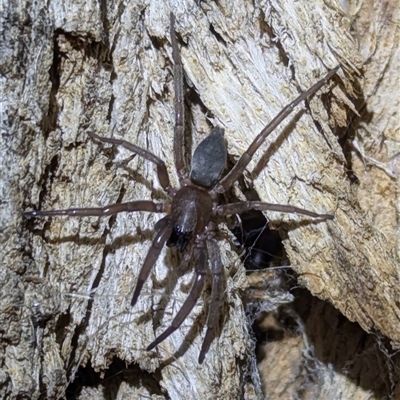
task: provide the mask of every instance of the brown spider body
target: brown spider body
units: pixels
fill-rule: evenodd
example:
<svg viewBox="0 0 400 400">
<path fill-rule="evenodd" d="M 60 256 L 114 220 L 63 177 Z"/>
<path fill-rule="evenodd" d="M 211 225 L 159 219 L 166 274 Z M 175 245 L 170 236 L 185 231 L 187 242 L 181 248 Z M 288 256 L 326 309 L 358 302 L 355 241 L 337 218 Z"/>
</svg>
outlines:
<svg viewBox="0 0 400 400">
<path fill-rule="evenodd" d="M 211 217 L 213 203 L 210 195 L 207 190 L 200 187 L 192 186 L 185 186 L 178 190 L 171 203 L 171 217 L 173 224 L 173 231 L 171 236 L 166 245 L 170 247 L 176 246 L 181 252 L 185 249 L 188 242 L 192 237 L 204 232 L 205 229 Z"/>
<path fill-rule="evenodd" d="M 218 195 L 229 190 L 242 174 L 255 153 L 268 136 L 293 110 L 301 101 L 314 94 L 337 72 L 338 66 L 283 109 L 256 137 L 231 170 L 221 179 L 226 163 L 227 155 L 222 128 L 216 127 L 199 145 L 192 156 L 190 179 L 184 155 L 184 125 L 183 69 L 174 27 L 175 18 L 171 13 L 170 22 L 170 32 L 173 54 L 174 67 L 175 107 L 174 147 L 175 166 L 180 182 L 180 189 L 172 188 L 165 163 L 154 154 L 133 144 L 117 138 L 105 138 L 89 132 L 92 139 L 105 143 L 122 146 L 156 165 L 159 182 L 166 193 L 170 195 L 173 201 L 162 204 L 147 200 L 141 200 L 109 205 L 103 208 L 89 208 L 45 211 L 37 210 L 25 212 L 24 217 L 67 216 L 108 216 L 123 212 L 131 212 L 142 211 L 168 214 L 156 223 L 154 239 L 139 273 L 131 302 L 132 306 L 136 304 L 143 286 L 147 279 L 165 244 L 183 251 L 189 246 L 189 254 L 194 260 L 194 276 L 192 288 L 186 300 L 168 328 L 149 345 L 147 350 L 151 350 L 164 340 L 178 328 L 193 309 L 203 290 L 208 270 L 212 277 L 212 289 L 206 325 L 207 327 L 199 357 L 199 363 L 203 362 L 205 356 L 216 334 L 220 319 L 225 287 L 222 261 L 215 233 L 217 227 L 216 218 L 232 214 L 237 214 L 252 210 L 266 210 L 302 214 L 324 221 L 334 217 L 329 214 L 320 214 L 290 205 L 271 204 L 259 201 L 249 201 L 227 204 L 217 204 Z"/>
<path fill-rule="evenodd" d="M 224 130 L 219 127 L 215 127 L 212 131 L 197 147 L 193 154 L 191 164 L 190 181 L 194 184 L 207 189 L 211 189 L 219 180 L 226 166 L 227 156 L 227 151 L 224 139 Z"/>
</svg>

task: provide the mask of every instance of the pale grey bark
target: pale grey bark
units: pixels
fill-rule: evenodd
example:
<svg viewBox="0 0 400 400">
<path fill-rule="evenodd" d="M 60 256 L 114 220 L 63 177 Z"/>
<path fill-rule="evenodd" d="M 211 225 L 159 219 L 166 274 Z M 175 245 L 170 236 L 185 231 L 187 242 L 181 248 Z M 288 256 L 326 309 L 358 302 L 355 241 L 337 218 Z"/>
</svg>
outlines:
<svg viewBox="0 0 400 400">
<path fill-rule="evenodd" d="M 376 220 L 358 206 L 355 190 L 347 178 L 343 153 L 334 134 L 334 126 L 347 124 L 346 116 L 353 103 L 348 94 L 360 94 L 352 87 L 364 61 L 350 35 L 351 13 L 343 11 L 336 2 L 261 1 L 255 4 L 237 0 L 213 3 L 185 1 L 157 2 L 64 2 L 4 4 L 1 79 L 4 95 L 1 155 L 2 296 L 2 355 L 0 391 L 3 398 L 14 398 L 25 393 L 31 398 L 61 398 L 80 367 L 89 364 L 97 371 L 104 372 L 115 358 L 139 367 L 80 392 L 80 398 L 105 398 L 102 388 L 120 381 L 119 390 L 107 389 L 112 394 L 134 398 L 260 398 L 260 383 L 255 367 L 255 355 L 240 294 L 249 285 L 237 255 L 232 251 L 228 233 L 221 234 L 220 246 L 228 280 L 222 334 L 215 339 L 203 366 L 197 364 L 205 319 L 203 299 L 182 327 L 152 353 L 144 351 L 155 335 L 154 320 L 162 320 L 157 332 L 168 326 L 187 295 L 191 274 L 176 279 L 173 268 L 177 263 L 173 251 L 164 252 L 134 309 L 129 304 L 138 271 L 149 248 L 155 222 L 160 216 L 134 214 L 102 219 L 51 218 L 27 224 L 20 212 L 31 207 L 44 209 L 95 206 L 136 199 L 164 200 L 153 166 L 136 157 L 128 166 L 117 164 L 130 154 L 95 144 L 86 133 L 87 128 L 100 135 L 120 137 L 150 150 L 164 159 L 175 185 L 177 181 L 172 156 L 173 102 L 171 51 L 169 40 L 169 12 L 176 13 L 176 28 L 186 45 L 181 49 L 186 78 L 204 106 L 194 104 L 191 109 L 192 149 L 217 124 L 225 128 L 230 156 L 237 158 L 263 126 L 285 105 L 339 63 L 343 66 L 334 82 L 321 91 L 329 101 L 323 103 L 317 94 L 306 109 L 300 107 L 267 142 L 245 173 L 263 200 L 299 206 L 323 213 L 335 212 L 335 221 L 311 225 L 304 217 L 268 213 L 272 225 L 283 224 L 290 231 L 284 244 L 293 267 L 301 276 L 301 282 L 315 295 L 330 302 L 348 318 L 359 323 L 366 331 L 376 330 L 399 345 L 399 272 L 392 232 L 376 230 Z M 327 398 L 352 385 L 340 371 L 334 371 L 334 377 L 324 389 Z M 262 304 L 268 312 L 290 299 L 289 293 L 266 294 Z M 367 398 L 369 392 L 356 385 L 358 398 Z M 395 134 L 390 143 L 397 145 Z"/>
</svg>

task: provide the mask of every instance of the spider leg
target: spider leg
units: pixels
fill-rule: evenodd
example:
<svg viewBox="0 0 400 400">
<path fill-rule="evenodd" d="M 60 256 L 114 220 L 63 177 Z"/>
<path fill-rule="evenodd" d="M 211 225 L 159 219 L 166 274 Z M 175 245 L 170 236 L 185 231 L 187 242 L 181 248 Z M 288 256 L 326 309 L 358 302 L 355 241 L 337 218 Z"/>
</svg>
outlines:
<svg viewBox="0 0 400 400">
<path fill-rule="evenodd" d="M 217 184 L 213 190 L 218 193 L 223 193 L 227 191 L 239 177 L 243 172 L 251 160 L 254 154 L 265 140 L 270 133 L 274 131 L 277 126 L 292 112 L 297 105 L 308 97 L 314 94 L 327 83 L 340 67 L 338 66 L 332 70 L 323 78 L 306 91 L 302 93 L 292 102 L 282 109 L 280 113 L 260 132 L 227 175 Z"/>
<path fill-rule="evenodd" d="M 167 240 L 171 234 L 172 230 L 172 226 L 171 221 L 168 215 L 157 222 L 155 229 L 157 231 L 156 235 L 148 252 L 146 258 L 140 271 L 132 299 L 130 304 L 133 306 L 135 305 L 138 299 L 143 286 L 149 275 L 152 268 L 157 260 L 164 245 Z"/>
<path fill-rule="evenodd" d="M 200 352 L 198 361 L 200 365 L 204 360 L 206 353 L 207 353 L 212 342 L 215 337 L 215 331 L 220 321 L 221 312 L 221 308 L 223 301 L 223 297 L 225 289 L 225 282 L 223 272 L 223 265 L 221 260 L 220 251 L 214 238 L 207 240 L 207 247 L 210 261 L 212 277 L 212 285 L 211 300 L 209 304 L 209 308 L 207 320 L 207 329 Z"/>
<path fill-rule="evenodd" d="M 111 205 L 101 208 L 75 208 L 59 210 L 35 210 L 24 212 L 22 216 L 29 218 L 35 217 L 56 216 L 74 216 L 78 217 L 91 216 L 105 216 L 114 215 L 123 212 L 132 212 L 139 211 L 156 212 L 158 213 L 165 212 L 165 204 L 158 204 L 151 201 L 133 201 L 130 202 Z"/>
<path fill-rule="evenodd" d="M 172 194 L 172 190 L 165 162 L 158 157 L 152 153 L 144 149 L 124 140 L 115 138 L 109 138 L 103 137 L 89 131 L 88 134 L 92 139 L 102 141 L 100 142 L 109 143 L 115 145 L 119 145 L 127 149 L 149 161 L 155 164 L 157 168 L 157 173 L 159 182 L 162 187 L 168 194 Z"/>
<path fill-rule="evenodd" d="M 175 165 L 179 178 L 180 182 L 187 178 L 188 174 L 183 152 L 184 146 L 184 136 L 185 118 L 183 86 L 183 70 L 180 52 L 175 32 L 175 18 L 173 13 L 171 11 L 170 18 L 170 33 L 172 49 L 172 53 L 174 64 L 174 71 L 173 75 L 174 79 L 175 103 L 175 114 L 174 137 L 173 147 L 175 160 Z"/>
<path fill-rule="evenodd" d="M 224 216 L 234 214 L 240 214 L 249 210 L 268 211 L 266 210 L 288 213 L 294 213 L 306 215 L 315 218 L 319 218 L 324 220 L 328 219 L 332 220 L 334 216 L 330 214 L 320 214 L 301 208 L 289 205 L 285 205 L 275 204 L 258 201 L 242 201 L 244 202 L 232 203 L 221 205 L 216 207 L 215 212 L 217 215 Z"/>
<path fill-rule="evenodd" d="M 203 290 L 205 281 L 207 266 L 207 250 L 203 239 L 201 239 L 194 250 L 194 257 L 196 261 L 195 270 L 195 278 L 190 292 L 184 303 L 172 322 L 170 326 L 149 345 L 146 350 L 150 351 L 169 336 L 176 330 L 177 330 L 192 310 L 197 302 Z"/>
</svg>

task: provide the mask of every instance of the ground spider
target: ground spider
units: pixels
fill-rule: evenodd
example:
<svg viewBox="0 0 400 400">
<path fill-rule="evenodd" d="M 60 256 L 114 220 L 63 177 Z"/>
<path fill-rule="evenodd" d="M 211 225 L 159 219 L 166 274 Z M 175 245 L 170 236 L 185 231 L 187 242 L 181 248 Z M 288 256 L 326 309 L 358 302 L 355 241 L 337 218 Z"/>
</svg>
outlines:
<svg viewBox="0 0 400 400">
<path fill-rule="evenodd" d="M 224 285 L 223 267 L 217 242 L 215 238 L 216 220 L 223 216 L 242 213 L 249 210 L 264 210 L 302 214 L 322 220 L 333 219 L 333 215 L 315 213 L 295 206 L 272 204 L 259 201 L 245 201 L 227 204 L 218 204 L 219 194 L 226 192 L 242 174 L 255 153 L 267 137 L 293 110 L 295 106 L 318 91 L 337 72 L 338 66 L 282 110 L 258 135 L 229 172 L 221 179 L 226 164 L 227 152 L 223 136 L 225 130 L 216 126 L 209 136 L 204 139 L 195 150 L 192 158 L 190 174 L 184 158 L 184 113 L 183 70 L 180 53 L 174 27 L 175 16 L 171 12 L 170 21 L 170 29 L 174 66 L 175 110 L 174 140 L 173 147 L 176 168 L 181 188 L 175 188 L 171 186 L 165 163 L 159 157 L 144 149 L 120 139 L 101 137 L 93 133 L 89 133 L 92 139 L 121 146 L 155 164 L 160 184 L 171 199 L 163 204 L 145 200 L 110 205 L 103 208 L 89 208 L 40 211 L 26 211 L 24 217 L 67 216 L 108 216 L 123 212 L 141 211 L 167 214 L 155 224 L 155 236 L 141 269 L 131 302 L 132 306 L 136 304 L 143 286 L 164 245 L 175 247 L 181 252 L 188 248 L 189 255 L 195 259 L 195 276 L 190 293 L 169 327 L 147 347 L 148 351 L 154 348 L 180 327 L 197 302 L 202 293 L 209 263 L 212 276 L 212 290 L 207 320 L 207 328 L 199 356 L 199 363 L 202 363 L 216 332 L 220 319 L 221 306 L 223 301 Z"/>
</svg>

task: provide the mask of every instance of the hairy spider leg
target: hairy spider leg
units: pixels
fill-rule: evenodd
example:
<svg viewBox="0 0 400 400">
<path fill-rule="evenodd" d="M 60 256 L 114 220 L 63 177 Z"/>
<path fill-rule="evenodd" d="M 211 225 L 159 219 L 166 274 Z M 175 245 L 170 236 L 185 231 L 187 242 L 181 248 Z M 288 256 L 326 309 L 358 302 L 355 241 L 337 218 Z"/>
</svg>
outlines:
<svg viewBox="0 0 400 400">
<path fill-rule="evenodd" d="M 181 57 L 175 33 L 175 18 L 172 12 L 170 14 L 170 33 L 174 66 L 174 71 L 173 76 L 174 76 L 175 106 L 175 114 L 174 137 L 173 147 L 176 170 L 182 187 L 182 183 L 188 176 L 188 170 L 184 156 L 184 139 L 185 119 L 184 100 L 183 77 L 183 69 Z"/>
<path fill-rule="evenodd" d="M 34 217 L 57 216 L 73 216 L 77 217 L 92 216 L 108 216 L 117 214 L 123 212 L 133 212 L 137 211 L 154 212 L 160 213 L 165 212 L 165 205 L 155 203 L 152 201 L 133 201 L 131 202 L 110 205 L 100 208 L 75 208 L 59 210 L 35 210 L 24 212 L 23 215 L 28 218 Z"/>
<path fill-rule="evenodd" d="M 153 349 L 180 327 L 180 326 L 195 306 L 202 292 L 204 287 L 207 269 L 207 260 L 208 256 L 204 238 L 199 240 L 195 244 L 194 253 L 194 257 L 196 261 L 195 268 L 195 276 L 190 293 L 189 294 L 181 308 L 174 318 L 170 326 L 149 345 L 146 350 L 149 351 Z"/>
<path fill-rule="evenodd" d="M 206 323 L 207 327 L 206 333 L 204 338 L 198 360 L 199 364 L 202 364 L 212 342 L 215 337 L 220 320 L 221 313 L 221 309 L 223 302 L 223 296 L 225 292 L 225 281 L 223 271 L 223 266 L 218 245 L 213 234 L 211 238 L 207 239 L 206 243 L 211 267 L 212 281 L 212 286 L 211 299 L 209 303 L 209 307 L 207 321 Z"/>
<path fill-rule="evenodd" d="M 294 206 L 269 203 L 265 202 L 257 201 L 244 201 L 242 202 L 234 203 L 230 203 L 222 205 L 216 207 L 215 212 L 218 215 L 223 216 L 235 214 L 240 214 L 250 210 L 267 211 L 274 211 L 288 213 L 295 213 L 310 216 L 314 218 L 318 218 L 326 220 L 331 220 L 335 217 L 330 214 L 320 214 Z"/>
<path fill-rule="evenodd" d="M 308 97 L 314 94 L 328 82 L 336 73 L 340 66 L 337 66 L 332 70 L 323 78 L 317 82 L 309 89 L 301 94 L 293 101 L 282 109 L 270 123 L 260 132 L 227 175 L 214 187 L 213 191 L 217 193 L 223 193 L 227 191 L 242 174 L 252 158 L 254 154 L 265 140 L 270 133 L 274 131 L 277 126 L 288 116 L 289 116 L 297 105 Z"/>
<path fill-rule="evenodd" d="M 109 143 L 114 145 L 118 145 L 127 149 L 147 160 L 155 164 L 157 168 L 157 174 L 159 182 L 162 187 L 168 194 L 172 195 L 172 190 L 169 177 L 166 166 L 164 161 L 152 153 L 127 141 L 120 139 L 114 138 L 110 138 L 102 137 L 92 132 L 88 132 L 88 135 L 93 139 L 100 141 L 104 143 Z"/>
<path fill-rule="evenodd" d="M 167 240 L 170 236 L 172 231 L 172 225 L 170 217 L 168 215 L 163 218 L 156 223 L 155 229 L 157 232 L 140 271 L 138 277 L 136 285 L 133 296 L 131 301 L 131 305 L 134 306 L 138 299 L 143 286 L 149 275 L 151 270 L 158 258 L 163 247 Z"/>
</svg>

